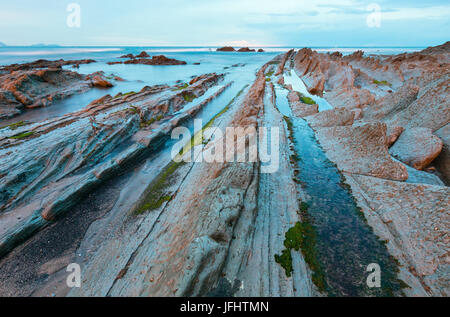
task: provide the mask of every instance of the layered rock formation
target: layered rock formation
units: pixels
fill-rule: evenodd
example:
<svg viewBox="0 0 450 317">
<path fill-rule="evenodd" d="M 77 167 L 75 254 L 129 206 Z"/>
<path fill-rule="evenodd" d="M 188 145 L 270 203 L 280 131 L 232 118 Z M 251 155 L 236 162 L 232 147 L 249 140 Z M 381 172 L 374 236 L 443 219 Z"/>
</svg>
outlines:
<svg viewBox="0 0 450 317">
<path fill-rule="evenodd" d="M 308 49 L 283 54 L 264 65 L 249 86 L 236 88 L 219 74 L 202 74 L 185 84 L 145 87 L 140 92 L 101 97 L 78 112 L 42 122 L 11 125 L 0 130 L 0 295 L 68 296 L 320 296 L 332 294 L 366 294 L 364 268 L 356 250 L 344 255 L 340 245 L 354 238 L 361 245 L 381 245 L 383 250 L 361 250 L 372 262 L 370 251 L 391 256 L 397 260 L 399 271 L 382 272 L 382 277 L 397 283 L 396 277 L 409 286 L 392 294 L 414 296 L 449 296 L 448 236 L 450 200 L 449 190 L 437 176 L 449 176 L 448 82 L 448 44 L 416 53 L 391 56 L 367 57 L 360 51 L 346 57 L 339 53 L 321 54 Z M 205 116 L 209 118 L 177 155 L 186 158 L 193 152 L 193 160 L 179 163 L 172 158 L 170 135 L 176 127 L 190 126 L 194 118 Z M 334 107 L 319 113 L 319 105 L 304 103 L 305 98 L 290 86 L 284 86 L 284 76 L 290 72 L 300 75 L 310 92 L 322 96 Z M 257 159 L 268 155 L 261 146 L 250 152 L 252 142 L 258 137 L 278 144 L 278 168 L 272 173 L 263 173 L 264 163 Z M 232 145 L 240 161 L 206 163 L 195 158 Z M 82 288 L 68 289 L 65 281 L 68 263 L 79 263 L 82 269 Z M 343 267 L 335 270 L 333 281 L 356 281 L 354 285 L 337 286 L 334 293 L 325 283 L 330 266 L 320 261 L 332 261 Z M 233 127 L 242 127 L 233 140 L 204 133 L 210 127 L 215 131 Z M 109 87 L 100 73 L 82 79 L 90 86 Z M 46 76 L 80 76 L 72 72 L 30 69 L 21 72 L 48 72 Z M 219 100 L 220 108 L 210 108 L 226 89 L 235 89 L 234 99 Z M 166 59 L 124 56 L 131 63 Z M 9 89 L 0 99 L 20 102 Z M 260 132 L 259 127 L 277 127 L 279 139 L 268 130 Z M 357 268 L 348 280 L 344 275 L 356 264 Z M 323 258 L 317 255 L 321 250 L 330 250 Z M 332 249 L 322 248 L 332 240 Z M 346 226 L 335 226 L 331 218 Z M 315 219 L 308 211 L 317 212 Z"/>
<path fill-rule="evenodd" d="M 41 59 L 33 62 L 21 64 L 13 64 L 1 67 L 0 68 L 0 72 L 24 71 L 43 68 L 61 68 L 62 66 L 73 65 L 77 65 L 95 63 L 96 61 L 91 59 L 77 60 L 64 60 L 62 59 L 54 61 L 44 60 Z"/>
<path fill-rule="evenodd" d="M 450 56 L 449 44 L 427 49 L 421 52 L 388 56 L 366 56 L 360 51 L 346 57 L 339 53 L 320 54 L 309 49 L 300 50 L 294 59 L 296 73 L 301 76 L 310 92 L 322 96 L 336 108 L 305 118 L 315 130 L 317 138 L 330 160 L 337 164 L 338 169 L 342 172 L 367 220 L 379 237 L 387 242 L 388 251 L 401 263 L 399 276 L 409 287 L 403 290 L 409 296 L 448 296 L 449 257 L 446 234 L 449 228 L 448 218 L 450 207 L 449 190 L 433 172 L 437 169 L 443 180 L 448 181 L 449 160 L 448 153 L 448 123 L 450 119 L 449 92 Z"/>
<path fill-rule="evenodd" d="M 428 166 L 442 151 L 443 143 L 441 139 L 431 133 L 431 129 L 425 128 L 407 128 L 400 136 L 390 150 L 391 155 L 403 162 L 419 170 L 421 170 Z"/>
<path fill-rule="evenodd" d="M 85 61 L 66 61 L 60 60 L 53 62 L 45 61 L 40 61 L 26 64 L 6 66 L 0 70 L 0 119 L 13 117 L 26 109 L 50 106 L 54 101 L 63 99 L 74 94 L 81 93 L 94 87 L 103 88 L 113 87 L 112 83 L 106 80 L 102 72 L 98 72 L 87 76 L 70 71 L 61 69 L 61 66 L 65 65 L 89 63 L 94 61 L 89 60 Z"/>
<path fill-rule="evenodd" d="M 173 117 L 173 113 L 178 111 L 189 102 L 188 95 L 192 99 L 199 97 L 220 80 L 221 76 L 214 74 L 204 76 L 193 85 L 181 91 L 172 91 L 166 86 L 145 87 L 138 93 L 112 97 L 108 95 L 92 103 L 79 112 L 45 122 L 21 126 L 15 129 L 9 128 L 0 131 L 0 157 L 7 158 L 1 160 L 0 168 L 2 177 L 0 181 L 1 203 L 0 254 L 4 254 L 18 243 L 40 229 L 48 225 L 61 213 L 67 211 L 69 206 L 73 206 L 83 194 L 118 172 L 124 166 L 152 147 L 157 147 L 173 128 L 189 118 L 203 107 L 205 103 L 201 103 L 181 115 Z M 26 159 L 21 158 L 24 149 L 28 149 Z M 127 143 L 131 137 L 135 137 L 135 142 Z M 159 128 L 155 131 L 149 128 Z M 123 148 L 118 150 L 123 143 Z"/>
</svg>

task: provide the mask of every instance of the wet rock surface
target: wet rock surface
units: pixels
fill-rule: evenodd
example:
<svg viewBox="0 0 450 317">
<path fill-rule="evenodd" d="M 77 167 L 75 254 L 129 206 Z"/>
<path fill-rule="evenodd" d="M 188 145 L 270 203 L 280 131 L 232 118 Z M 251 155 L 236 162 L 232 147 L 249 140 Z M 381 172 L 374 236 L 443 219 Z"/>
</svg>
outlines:
<svg viewBox="0 0 450 317">
<path fill-rule="evenodd" d="M 443 143 L 440 138 L 432 134 L 431 129 L 425 128 L 407 128 L 400 136 L 390 150 L 390 154 L 405 163 L 419 170 L 422 170 L 430 164 L 442 151 Z"/>
<path fill-rule="evenodd" d="M 312 116 L 309 116 L 305 118 L 311 127 L 315 128 L 318 127 L 323 127 L 344 126 L 349 126 L 353 125 L 354 119 L 355 116 L 353 112 L 348 110 L 344 108 L 336 108 L 336 109 L 324 111 Z"/>
<path fill-rule="evenodd" d="M 358 126 L 322 128 L 316 128 L 316 135 L 320 143 L 326 152 L 331 161 L 335 162 L 340 170 L 351 173 L 366 175 L 382 178 L 402 181 L 408 179 L 408 174 L 404 166 L 393 161 L 390 156 L 386 144 L 386 125 L 381 123 L 369 123 L 364 125 Z"/>
<path fill-rule="evenodd" d="M 450 191 L 448 187 L 419 184 L 411 184 L 386 180 L 366 176 L 353 175 L 345 176 L 369 223 L 380 237 L 387 242 L 387 247 L 400 263 L 400 277 L 410 287 L 403 290 L 409 296 L 449 296 L 448 239 L 447 235 L 449 226 L 448 208 L 450 204 Z"/>
<path fill-rule="evenodd" d="M 76 65 L 95 63 L 96 61 L 91 59 L 77 60 L 64 60 L 62 59 L 54 61 L 45 60 L 41 59 L 43 60 L 38 60 L 33 62 L 21 64 L 14 64 L 0 67 L 0 72 L 24 71 L 37 69 L 44 68 L 60 68 L 63 66 L 71 65 L 78 66 Z"/>
<path fill-rule="evenodd" d="M 450 204 L 448 198 L 448 189 L 437 175 L 442 175 L 443 181 L 448 181 L 448 155 L 447 151 L 449 111 L 449 47 L 447 43 L 441 46 L 414 53 L 391 56 L 365 56 L 362 51 L 346 56 L 339 54 L 320 54 L 308 49 L 300 50 L 294 58 L 296 73 L 301 76 L 310 92 L 318 94 L 325 92 L 324 97 L 336 108 L 359 109 L 353 125 L 341 126 L 341 117 L 332 118 L 324 112 L 305 118 L 316 131 L 316 136 L 327 156 L 345 175 L 346 181 L 375 234 L 386 241 L 389 252 L 401 263 L 399 277 L 408 287 L 402 290 L 408 296 L 448 296 L 448 279 L 449 273 L 447 240 L 445 232 L 449 229 L 448 219 Z M 323 129 L 320 125 L 332 126 Z"/>
<path fill-rule="evenodd" d="M 101 88 L 113 87 L 113 84 L 104 78 L 104 73 L 98 72 L 87 76 L 71 71 L 62 69 L 61 66 L 74 64 L 76 65 L 94 62 L 90 60 L 74 61 L 66 61 L 62 60 L 54 61 L 48 61 L 43 60 L 25 64 L 6 66 L 0 70 L 0 119 L 4 119 L 14 117 L 27 109 L 50 106 L 55 101 L 64 99 L 75 94 L 82 93 L 94 87 Z"/>
<path fill-rule="evenodd" d="M 321 54 L 308 49 L 282 54 L 263 66 L 248 86 L 236 88 L 220 74 L 204 74 L 174 86 L 160 85 L 143 87 L 142 91 L 103 96 L 80 111 L 42 122 L 21 122 L 0 128 L 0 296 L 14 296 L 180 296 L 449 296 L 448 268 L 449 190 L 437 176 L 448 177 L 448 44 L 420 52 L 390 56 L 366 56 L 360 51 L 344 57 L 341 53 Z M 193 119 L 206 115 L 213 128 L 244 127 L 237 133 L 247 141 L 236 146 L 236 158 L 249 155 L 247 146 L 256 135 L 258 127 L 277 127 L 279 131 L 279 167 L 274 173 L 263 173 L 264 163 L 256 159 L 230 162 L 193 162 L 177 163 L 172 160 L 170 134 L 175 128 L 187 125 L 191 130 Z M 108 88 L 110 82 L 100 72 L 85 76 L 56 67 L 38 68 L 46 63 L 41 61 L 27 66 L 14 65 L 0 74 L 9 78 L 16 72 L 26 73 L 32 79 L 40 71 L 52 86 L 68 80 L 72 90 L 79 86 Z M 185 146 L 206 151 L 236 143 L 227 139 L 201 136 L 197 135 Z M 379 263 L 383 270 L 382 289 L 367 289 L 365 267 L 370 263 Z M 65 285 L 66 265 L 74 262 L 82 266 L 82 288 L 69 290 Z M 166 57 L 123 55 L 121 63 L 168 63 Z M 322 112 L 323 100 L 284 84 L 286 79 L 295 86 L 291 76 L 299 76 L 311 94 L 322 97 L 334 107 Z M 2 86 L 0 103 L 24 108 L 23 99 Z M 51 89 L 32 90 L 19 90 L 34 100 Z M 219 99 L 227 89 L 234 89 L 233 99 Z M 258 146 L 257 157 L 266 156 Z M 270 132 L 262 135 L 273 142 Z"/>
<path fill-rule="evenodd" d="M 107 96 L 90 104 L 82 111 L 44 122 L 30 125 L 25 125 L 15 129 L 8 128 L 1 131 L 0 150 L 2 175 L 1 184 L 1 201 L 0 254 L 4 254 L 38 230 L 46 226 L 78 201 L 82 196 L 118 172 L 128 164 L 160 143 L 173 128 L 200 110 L 205 104 L 201 103 L 186 113 L 174 117 L 172 113 L 182 109 L 189 101 L 184 96 L 200 97 L 223 77 L 211 73 L 183 91 L 172 91 L 166 86 L 145 87 L 138 93 L 115 97 Z M 29 148 L 27 159 L 20 159 L 24 148 Z M 130 142 L 130 137 L 134 137 L 134 142 Z M 132 99 L 133 105 L 129 103 Z"/>
</svg>

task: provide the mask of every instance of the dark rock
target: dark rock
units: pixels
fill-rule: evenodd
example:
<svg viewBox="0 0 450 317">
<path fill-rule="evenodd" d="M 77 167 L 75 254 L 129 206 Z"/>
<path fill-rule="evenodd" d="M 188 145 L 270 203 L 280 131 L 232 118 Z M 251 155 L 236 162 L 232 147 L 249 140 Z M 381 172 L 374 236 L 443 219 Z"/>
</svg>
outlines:
<svg viewBox="0 0 450 317">
<path fill-rule="evenodd" d="M 240 52 L 255 52 L 255 49 L 250 49 L 247 47 L 243 47 L 245 48 L 241 48 L 237 51 Z"/>
<path fill-rule="evenodd" d="M 226 47 L 222 47 L 217 49 L 216 51 L 227 52 L 235 52 L 235 49 L 233 47 L 227 46 Z"/>
</svg>

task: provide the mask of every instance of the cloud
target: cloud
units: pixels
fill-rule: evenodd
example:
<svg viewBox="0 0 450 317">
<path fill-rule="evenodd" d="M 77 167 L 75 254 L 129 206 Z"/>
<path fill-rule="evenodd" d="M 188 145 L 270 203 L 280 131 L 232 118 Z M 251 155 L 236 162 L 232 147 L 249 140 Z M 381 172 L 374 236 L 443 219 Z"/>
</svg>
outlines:
<svg viewBox="0 0 450 317">
<path fill-rule="evenodd" d="M 234 43 L 245 46 L 278 45 L 294 46 L 320 43 L 325 46 L 338 41 L 347 44 L 361 45 L 368 41 L 382 45 L 391 39 L 400 45 L 415 40 L 417 44 L 426 46 L 446 38 L 450 32 L 448 17 L 450 13 L 450 5 L 447 0 L 437 1 L 400 0 L 394 2 L 386 0 L 343 0 L 338 3 L 334 0 L 238 0 L 154 0 L 150 1 L 130 0 L 125 1 L 113 0 L 74 0 L 82 6 L 82 27 L 78 29 L 70 29 L 65 25 L 67 3 L 53 0 L 30 0 L 14 1 L 0 0 L 0 41 L 15 44 L 30 44 L 36 42 L 47 42 L 66 45 L 220 45 Z M 375 30 L 367 28 L 366 19 L 368 14 L 367 5 L 373 2 L 378 3 L 382 10 L 382 27 Z"/>
</svg>

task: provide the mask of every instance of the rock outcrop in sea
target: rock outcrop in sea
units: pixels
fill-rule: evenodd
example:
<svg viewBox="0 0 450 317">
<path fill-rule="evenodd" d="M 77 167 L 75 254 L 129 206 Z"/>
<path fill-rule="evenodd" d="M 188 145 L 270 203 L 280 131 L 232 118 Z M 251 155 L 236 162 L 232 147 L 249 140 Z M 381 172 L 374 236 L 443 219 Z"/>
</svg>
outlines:
<svg viewBox="0 0 450 317">
<path fill-rule="evenodd" d="M 102 72 L 98 72 L 87 76 L 71 71 L 63 69 L 61 66 L 87 64 L 96 62 L 92 60 L 68 61 L 61 60 L 53 61 L 40 60 L 35 62 L 24 64 L 17 64 L 6 66 L 0 68 L 0 119 L 10 118 L 21 113 L 27 109 L 50 106 L 54 101 L 64 99 L 75 94 L 82 93 L 94 87 L 99 88 L 106 88 L 114 86 L 111 82 L 107 80 Z"/>
</svg>

